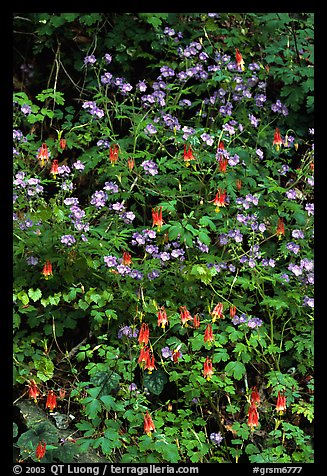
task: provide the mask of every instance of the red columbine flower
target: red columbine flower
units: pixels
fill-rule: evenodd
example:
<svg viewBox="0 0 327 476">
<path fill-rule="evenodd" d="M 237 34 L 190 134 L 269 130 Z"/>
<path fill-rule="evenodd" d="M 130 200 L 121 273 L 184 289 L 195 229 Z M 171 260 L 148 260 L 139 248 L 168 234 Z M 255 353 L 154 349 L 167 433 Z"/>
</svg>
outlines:
<svg viewBox="0 0 327 476">
<path fill-rule="evenodd" d="M 278 128 L 275 129 L 275 130 L 273 142 L 273 145 L 276 145 L 276 150 L 278 151 L 280 147 L 283 143 L 280 133 L 280 132 Z"/>
<path fill-rule="evenodd" d="M 285 234 L 285 227 L 284 222 L 282 218 L 278 218 L 277 230 L 276 232 L 279 238 L 280 238 L 282 237 L 280 236 Z"/>
<path fill-rule="evenodd" d="M 222 303 L 218 303 L 214 308 L 212 312 L 211 311 L 212 318 L 212 322 L 215 322 L 216 319 L 222 318 L 224 317 L 222 313 L 223 309 L 223 305 Z"/>
<path fill-rule="evenodd" d="M 144 368 L 144 370 L 148 370 L 148 373 L 151 374 L 154 369 L 156 369 L 154 356 L 150 350 L 147 354 L 145 363 Z"/>
<path fill-rule="evenodd" d="M 229 310 L 230 314 L 230 317 L 233 318 L 235 317 L 236 313 L 236 306 L 232 305 L 232 307 L 231 305 Z"/>
<path fill-rule="evenodd" d="M 280 413 L 283 413 L 286 409 L 286 396 L 283 394 L 285 393 L 281 394 L 280 393 L 278 390 L 278 395 L 276 405 L 276 411 Z"/>
<path fill-rule="evenodd" d="M 260 395 L 258 391 L 256 386 L 254 386 L 253 388 L 252 386 L 251 399 L 251 403 L 254 402 L 258 404 L 259 404 L 261 400 Z"/>
<path fill-rule="evenodd" d="M 237 48 L 236 49 L 236 62 L 239 69 L 240 67 L 243 72 L 244 70 L 244 61 L 241 54 Z"/>
<path fill-rule="evenodd" d="M 228 159 L 226 158 L 221 157 L 219 160 L 219 168 L 220 172 L 221 172 L 225 173 L 227 168 L 228 163 Z"/>
<path fill-rule="evenodd" d="M 148 324 L 144 323 L 143 322 L 139 333 L 138 340 L 139 344 L 141 344 L 147 346 L 149 339 L 149 328 Z"/>
<path fill-rule="evenodd" d="M 37 398 L 40 394 L 40 392 L 35 381 L 33 380 L 31 380 L 28 385 L 29 389 L 29 397 L 34 399 L 34 402 L 37 403 Z"/>
<path fill-rule="evenodd" d="M 48 148 L 46 143 L 43 143 L 40 149 L 39 148 L 38 159 L 40 160 L 42 168 L 45 164 L 45 161 L 46 163 L 49 159 L 49 153 Z"/>
<path fill-rule="evenodd" d="M 51 173 L 55 176 L 53 177 L 56 178 L 56 176 L 58 173 L 58 160 L 56 159 L 54 159 L 52 163 L 51 169 L 50 172 Z"/>
<path fill-rule="evenodd" d="M 109 153 L 109 159 L 112 165 L 114 165 L 118 160 L 119 145 L 117 144 L 112 145 L 114 146 L 110 146 Z"/>
<path fill-rule="evenodd" d="M 134 158 L 129 158 L 127 161 L 127 165 L 129 170 L 133 170 L 134 166 L 135 166 L 135 162 Z"/>
<path fill-rule="evenodd" d="M 242 186 L 242 181 L 240 179 L 236 179 L 236 186 L 238 190 L 241 190 Z"/>
<path fill-rule="evenodd" d="M 187 325 L 187 323 L 188 321 L 193 319 L 190 313 L 186 307 L 187 306 L 180 306 L 180 314 L 182 325 Z"/>
<path fill-rule="evenodd" d="M 59 142 L 60 149 L 64 150 L 66 148 L 67 142 L 66 144 L 66 139 L 62 138 L 61 138 Z"/>
<path fill-rule="evenodd" d="M 203 376 L 209 381 L 211 378 L 214 372 L 212 364 L 212 360 L 207 356 L 205 361 L 204 363 Z"/>
<path fill-rule="evenodd" d="M 216 194 L 215 199 L 208 203 L 213 202 L 216 207 L 215 210 L 218 213 L 220 211 L 220 207 L 225 206 L 226 202 L 225 203 L 226 195 L 226 191 L 221 189 L 222 188 L 218 188 L 218 190 Z"/>
<path fill-rule="evenodd" d="M 186 165 L 189 165 L 189 161 L 194 160 L 195 160 L 195 157 L 193 156 L 192 147 L 185 144 L 184 145 L 184 162 L 186 162 Z"/>
<path fill-rule="evenodd" d="M 176 349 L 172 351 L 172 356 L 174 364 L 175 363 L 177 363 L 179 358 L 180 358 L 182 354 L 181 353 L 179 350 L 180 349 Z"/>
<path fill-rule="evenodd" d="M 200 318 L 198 314 L 196 314 L 195 316 L 194 314 L 193 321 L 193 328 L 197 329 L 198 327 L 199 329 L 200 323 Z"/>
<path fill-rule="evenodd" d="M 146 413 L 144 417 L 144 433 L 145 433 L 149 436 L 151 436 L 151 432 L 154 431 L 155 431 L 155 426 L 151 417 L 147 410 Z"/>
<path fill-rule="evenodd" d="M 39 461 L 40 460 L 44 457 L 46 450 L 46 443 L 40 441 L 36 449 L 36 457 Z"/>
<path fill-rule="evenodd" d="M 210 343 L 214 341 L 213 331 L 212 329 L 212 325 L 210 324 L 208 324 L 205 330 L 204 335 L 204 342 L 210 342 Z"/>
<path fill-rule="evenodd" d="M 247 423 L 250 428 L 252 429 L 259 424 L 259 416 L 257 408 L 255 401 L 251 401 L 251 403 L 248 412 L 248 419 Z"/>
<path fill-rule="evenodd" d="M 53 390 L 50 390 L 47 396 L 46 404 L 46 408 L 49 408 L 51 412 L 52 411 L 56 408 L 57 404 L 57 398 Z"/>
<path fill-rule="evenodd" d="M 142 366 L 140 367 L 144 366 L 148 359 L 149 353 L 150 351 L 148 347 L 146 346 L 145 346 L 141 348 L 140 354 L 138 358 L 138 363 Z"/>
<path fill-rule="evenodd" d="M 122 263 L 124 265 L 128 265 L 132 264 L 132 260 L 131 255 L 129 252 L 123 252 Z"/>
<path fill-rule="evenodd" d="M 48 279 L 50 275 L 51 277 L 53 274 L 52 269 L 52 265 L 50 261 L 48 259 L 44 265 L 44 267 L 42 273 L 44 275 L 45 279 Z"/>
<path fill-rule="evenodd" d="M 158 230 L 159 232 L 163 224 L 162 213 L 162 207 L 158 208 L 152 209 L 152 216 L 153 222 L 152 227 L 157 226 L 158 226 Z"/>
<path fill-rule="evenodd" d="M 159 309 L 158 313 L 157 318 L 158 316 L 158 326 L 160 326 L 164 329 L 167 324 L 168 324 L 168 320 L 166 312 L 164 306 L 163 306 Z"/>
</svg>

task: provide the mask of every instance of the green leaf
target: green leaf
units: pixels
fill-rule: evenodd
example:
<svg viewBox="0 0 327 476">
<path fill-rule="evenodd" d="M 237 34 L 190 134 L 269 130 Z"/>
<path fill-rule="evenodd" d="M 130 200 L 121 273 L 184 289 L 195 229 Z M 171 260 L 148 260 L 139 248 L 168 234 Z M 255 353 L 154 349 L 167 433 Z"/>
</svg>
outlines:
<svg viewBox="0 0 327 476">
<path fill-rule="evenodd" d="M 25 291 L 21 291 L 17 294 L 17 298 L 24 304 L 22 305 L 27 305 L 29 302 L 29 298 L 26 292 Z"/>
<path fill-rule="evenodd" d="M 101 410 L 101 405 L 98 399 L 91 399 L 91 401 L 86 405 L 85 410 L 86 413 L 90 419 L 94 419 L 98 414 Z"/>
<path fill-rule="evenodd" d="M 165 373 L 161 370 L 159 368 L 158 370 L 154 370 L 151 374 L 149 373 L 145 374 L 143 380 L 143 385 L 148 388 L 148 390 L 152 393 L 156 395 L 160 395 L 163 389 L 165 384 L 167 381 L 167 377 Z"/>
<path fill-rule="evenodd" d="M 225 373 L 226 371 L 227 375 L 233 376 L 236 380 L 240 380 L 245 373 L 246 369 L 243 363 L 238 361 L 232 361 L 227 364 L 225 368 Z"/>
<path fill-rule="evenodd" d="M 99 387 L 99 391 L 98 398 L 99 398 L 103 395 L 108 395 L 112 391 L 118 389 L 119 385 L 120 376 L 116 373 L 110 370 L 106 372 L 104 371 L 98 371 L 91 376 L 90 381 L 95 387 Z"/>
<path fill-rule="evenodd" d="M 42 297 L 42 293 L 40 289 L 39 288 L 35 289 L 37 290 L 31 289 L 28 290 L 28 295 L 34 302 L 38 300 Z"/>
</svg>

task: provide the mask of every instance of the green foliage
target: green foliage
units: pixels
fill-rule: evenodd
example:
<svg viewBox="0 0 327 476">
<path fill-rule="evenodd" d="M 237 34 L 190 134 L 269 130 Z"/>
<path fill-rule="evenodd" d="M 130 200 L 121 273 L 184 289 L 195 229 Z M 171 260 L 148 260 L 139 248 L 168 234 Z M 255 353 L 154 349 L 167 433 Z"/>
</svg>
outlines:
<svg viewBox="0 0 327 476">
<path fill-rule="evenodd" d="M 15 15 L 15 31 L 27 33 L 32 42 L 27 47 L 17 33 L 14 72 L 14 313 L 14 398 L 32 398 L 40 405 L 51 389 L 55 392 L 60 413 L 73 413 L 74 440 L 61 445 L 45 421 L 21 434 L 14 425 L 14 436 L 21 460 L 38 462 L 35 451 L 40 441 L 46 442 L 46 452 L 41 462 L 70 462 L 76 454 L 92 448 L 114 463 L 205 463 L 210 462 L 293 463 L 313 461 L 312 435 L 313 411 L 313 156 L 313 15 L 308 13 L 28 13 Z M 251 423 L 251 402 L 256 391 L 261 399 L 254 402 L 258 420 Z M 286 398 L 286 408 L 276 409 L 277 398 Z M 242 54 L 244 69 L 237 65 L 236 48 Z M 283 143 L 276 145 L 278 128 Z"/>
</svg>

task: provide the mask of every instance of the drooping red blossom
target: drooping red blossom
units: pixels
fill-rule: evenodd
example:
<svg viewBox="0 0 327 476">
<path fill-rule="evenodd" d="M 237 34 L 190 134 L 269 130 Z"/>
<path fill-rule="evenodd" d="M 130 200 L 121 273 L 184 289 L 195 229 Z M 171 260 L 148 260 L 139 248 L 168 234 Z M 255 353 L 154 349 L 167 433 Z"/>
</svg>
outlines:
<svg viewBox="0 0 327 476">
<path fill-rule="evenodd" d="M 217 318 L 219 318 L 217 319 L 224 318 L 222 311 L 223 313 L 223 302 L 222 304 L 221 302 L 216 305 L 211 313 L 212 317 L 212 322 L 215 322 Z"/>
<path fill-rule="evenodd" d="M 205 361 L 204 363 L 203 376 L 209 381 L 211 378 L 214 372 L 213 366 L 212 364 L 212 360 L 207 356 Z"/>
<path fill-rule="evenodd" d="M 56 178 L 56 176 L 58 173 L 58 160 L 56 159 L 54 159 L 52 163 L 52 164 L 51 168 L 50 173 L 54 175 L 54 178 Z"/>
<path fill-rule="evenodd" d="M 163 305 L 160 309 L 159 307 L 158 316 L 157 314 L 158 322 L 158 326 L 160 326 L 164 329 L 166 328 L 164 327 L 168 324 L 168 320 L 165 308 Z"/>
<path fill-rule="evenodd" d="M 148 373 L 151 374 L 154 369 L 156 369 L 155 361 L 153 353 L 150 350 L 147 354 L 145 363 L 144 368 L 144 370 L 148 370 Z"/>
<path fill-rule="evenodd" d="M 40 460 L 44 457 L 46 450 L 46 443 L 40 441 L 37 446 L 35 454 L 37 459 Z"/>
<path fill-rule="evenodd" d="M 214 202 L 212 203 L 216 206 L 215 211 L 218 213 L 220 211 L 220 207 L 227 205 L 226 204 L 226 191 L 221 189 L 222 188 L 218 188 L 218 190 L 214 199 L 208 202 Z"/>
<path fill-rule="evenodd" d="M 49 153 L 48 148 L 46 143 L 43 143 L 39 151 L 38 156 L 38 161 L 39 159 L 42 167 L 46 164 L 44 163 L 49 160 Z"/>
<path fill-rule="evenodd" d="M 276 145 L 276 148 L 278 151 L 280 147 L 283 143 L 280 133 L 279 129 L 277 128 L 276 127 L 274 134 L 273 145 Z"/>
<path fill-rule="evenodd" d="M 240 68 L 243 72 L 245 68 L 244 67 L 244 61 L 240 52 L 239 49 L 236 48 L 236 61 L 238 68 Z"/>
<path fill-rule="evenodd" d="M 45 407 L 50 409 L 50 411 L 53 411 L 55 407 L 56 409 L 57 403 L 57 398 L 53 390 L 50 390 L 48 393 Z"/>
<path fill-rule="evenodd" d="M 134 166 L 135 166 L 135 162 L 134 158 L 129 158 L 127 161 L 127 165 L 129 170 L 133 170 Z"/>
<path fill-rule="evenodd" d="M 192 147 L 185 144 L 184 145 L 184 162 L 186 162 L 188 166 L 189 165 L 189 161 L 194 160 L 195 160 L 195 157 L 193 155 Z"/>
<path fill-rule="evenodd" d="M 181 321 L 182 325 L 187 325 L 187 323 L 188 321 L 193 319 L 191 315 L 186 306 L 180 306 L 180 313 Z"/>
<path fill-rule="evenodd" d="M 221 172 L 225 173 L 227 168 L 228 162 L 228 158 L 224 157 L 221 157 L 219 160 L 219 168 L 220 172 Z"/>
<path fill-rule="evenodd" d="M 158 226 L 158 230 L 159 232 L 163 224 L 162 213 L 162 207 L 158 208 L 152 209 L 152 218 L 153 222 L 152 227 L 157 226 Z"/>
<path fill-rule="evenodd" d="M 122 264 L 124 265 L 128 265 L 132 264 L 132 258 L 130 253 L 125 251 L 126 252 L 123 252 L 122 260 Z"/>
<path fill-rule="evenodd" d="M 242 186 L 242 182 L 241 179 L 236 179 L 236 186 L 238 190 L 241 190 Z"/>
<path fill-rule="evenodd" d="M 148 412 L 147 410 L 146 413 L 144 417 L 144 433 L 148 435 L 149 436 L 151 436 L 151 432 L 154 431 L 155 431 L 155 426 L 153 422 L 152 418 Z"/>
<path fill-rule="evenodd" d="M 47 260 L 44 265 L 42 273 L 44 275 L 45 279 L 48 279 L 50 275 L 51 277 L 53 274 L 52 269 L 52 265 L 50 261 L 48 260 Z"/>
<path fill-rule="evenodd" d="M 147 345 L 149 341 L 149 328 L 148 324 L 144 323 L 142 323 L 138 338 L 139 345 L 140 344 L 146 346 L 148 346 Z"/>
<path fill-rule="evenodd" d="M 276 411 L 280 413 L 281 413 L 285 412 L 286 408 L 286 397 L 283 392 L 283 394 L 281 394 L 278 390 L 278 395 L 276 405 Z"/>
<path fill-rule="evenodd" d="M 229 311 L 230 313 L 230 317 L 233 318 L 235 317 L 236 313 L 236 306 L 232 305 L 232 307 L 231 305 Z"/>
<path fill-rule="evenodd" d="M 261 400 L 260 395 L 258 391 L 256 386 L 254 386 L 253 388 L 252 386 L 251 398 L 251 402 L 255 402 L 255 403 L 259 404 Z"/>
<path fill-rule="evenodd" d="M 193 328 L 197 329 L 198 328 L 200 327 L 200 318 L 198 314 L 195 314 L 193 318 Z"/>
<path fill-rule="evenodd" d="M 213 331 L 211 323 L 210 325 L 209 323 L 206 327 L 204 334 L 204 342 L 210 342 L 210 343 L 214 341 Z"/>
<path fill-rule="evenodd" d="M 277 229 L 276 234 L 277 232 L 278 237 L 280 237 L 285 234 L 285 227 L 284 222 L 282 218 L 279 218 L 278 220 Z"/>
<path fill-rule="evenodd" d="M 182 354 L 181 353 L 179 350 L 180 349 L 176 349 L 172 351 L 172 356 L 174 364 L 175 363 L 177 363 L 179 358 L 180 358 Z"/>
<path fill-rule="evenodd" d="M 247 423 L 250 428 L 252 429 L 257 426 L 258 426 L 259 422 L 259 416 L 257 408 L 255 401 L 251 401 L 251 403 L 248 412 L 248 419 Z"/>
<path fill-rule="evenodd" d="M 138 363 L 142 366 L 140 367 L 144 366 L 148 359 L 149 354 L 150 350 L 147 346 L 145 346 L 141 348 L 140 354 L 138 358 Z"/>
<path fill-rule="evenodd" d="M 34 399 L 34 402 L 37 403 L 37 398 L 40 394 L 40 391 L 37 386 L 36 382 L 32 379 L 29 383 L 28 385 L 29 391 L 29 397 Z"/>
<path fill-rule="evenodd" d="M 66 148 L 67 144 L 66 139 L 62 138 L 61 138 L 59 142 L 60 149 L 64 150 Z"/>
<path fill-rule="evenodd" d="M 109 159 L 112 165 L 113 165 L 118 161 L 119 145 L 117 144 L 112 145 L 114 146 L 110 146 L 109 153 Z"/>
</svg>

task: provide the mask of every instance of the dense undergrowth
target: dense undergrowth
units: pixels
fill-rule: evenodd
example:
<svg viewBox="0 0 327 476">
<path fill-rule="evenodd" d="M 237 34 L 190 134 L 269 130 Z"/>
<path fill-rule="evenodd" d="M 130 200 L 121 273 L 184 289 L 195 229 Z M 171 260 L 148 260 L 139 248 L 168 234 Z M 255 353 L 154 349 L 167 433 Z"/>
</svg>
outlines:
<svg viewBox="0 0 327 476">
<path fill-rule="evenodd" d="M 17 13 L 14 17 L 15 43 L 14 68 L 14 319 L 14 399 L 31 398 L 45 410 L 73 416 L 71 438 L 59 442 L 45 421 L 22 433 L 14 422 L 14 443 L 23 461 L 70 462 L 79 453 L 93 446 L 111 462 L 231 462 L 313 462 L 313 222 L 314 218 L 313 71 L 313 15 L 280 13 L 176 13 L 150 14 Z"/>
</svg>

